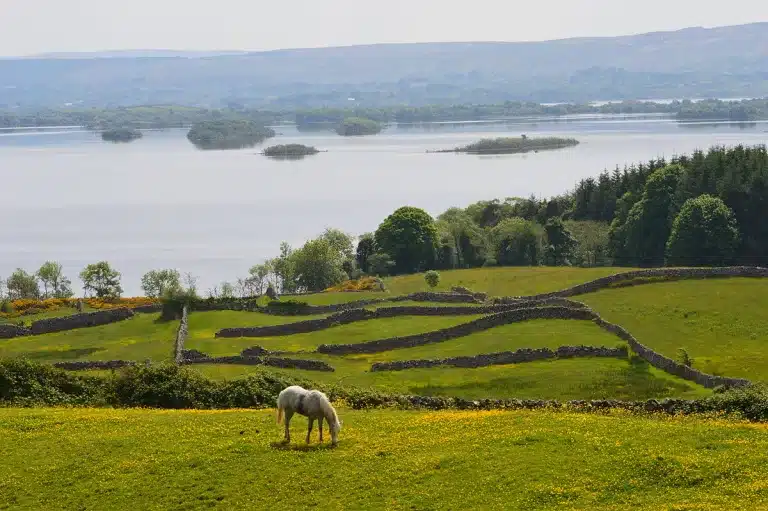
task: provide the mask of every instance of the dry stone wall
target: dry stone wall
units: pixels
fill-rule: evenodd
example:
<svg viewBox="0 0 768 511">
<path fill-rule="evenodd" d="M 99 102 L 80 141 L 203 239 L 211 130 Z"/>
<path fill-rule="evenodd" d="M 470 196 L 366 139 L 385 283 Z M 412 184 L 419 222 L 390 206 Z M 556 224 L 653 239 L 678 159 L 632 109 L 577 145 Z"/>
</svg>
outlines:
<svg viewBox="0 0 768 511">
<path fill-rule="evenodd" d="M 156 304 L 146 305 L 134 307 L 131 309 L 136 313 L 156 313 L 161 311 L 163 306 L 160 302 Z"/>
<path fill-rule="evenodd" d="M 103 370 L 118 369 L 124 367 L 135 365 L 135 362 L 131 361 L 115 360 L 110 361 L 74 361 L 53 363 L 54 367 L 67 370 Z"/>
<path fill-rule="evenodd" d="M 504 352 L 471 356 L 464 356 L 441 359 L 411 360 L 374 363 L 371 367 L 371 372 L 384 371 L 396 371 L 415 368 L 427 368 L 441 366 L 449 366 L 463 368 L 474 368 L 495 365 L 503 365 L 549 359 L 585 357 L 602 357 L 625 358 L 629 355 L 625 347 L 617 348 L 578 346 L 563 346 L 554 351 L 548 348 L 534 349 L 522 349 L 510 352 Z"/>
<path fill-rule="evenodd" d="M 331 372 L 335 371 L 333 367 L 323 361 L 298 359 L 271 357 L 248 357 L 240 355 L 236 356 L 214 357 L 203 357 L 185 360 L 184 364 L 222 364 L 245 365 L 263 365 L 287 369 L 299 369 L 313 371 Z"/>
<path fill-rule="evenodd" d="M 491 315 L 457 326 L 430 332 L 401 337 L 397 337 L 354 344 L 320 345 L 317 350 L 321 353 L 338 355 L 364 353 L 373 353 L 442 342 L 493 328 L 502 325 L 536 319 L 562 319 L 593 320 L 597 318 L 597 314 L 588 309 L 561 307 L 541 307 L 516 309 Z"/>
<path fill-rule="evenodd" d="M 31 330 L 27 328 L 16 325 L 8 324 L 0 324 L 0 339 L 9 339 L 23 336 L 27 336 L 32 334 Z"/>
<path fill-rule="evenodd" d="M 69 330 L 88 327 L 98 326 L 125 320 L 134 316 L 134 312 L 130 309 L 126 308 L 113 308 L 94 312 L 73 314 L 68 316 L 44 319 L 33 322 L 30 330 L 33 335 L 38 335 Z"/>
<path fill-rule="evenodd" d="M 324 318 L 260 327 L 248 327 L 226 328 L 218 331 L 214 336 L 225 338 L 281 336 L 312 332 L 360 321 L 405 316 L 448 316 L 496 314 L 502 312 L 518 309 L 549 305 L 557 305 L 574 308 L 587 308 L 582 303 L 560 298 L 539 300 L 515 300 L 510 303 L 472 307 L 466 306 L 396 306 L 380 308 L 375 310 L 357 309 L 352 309 L 339 312 Z"/>
<path fill-rule="evenodd" d="M 676 280 L 737 277 L 754 278 L 768 278 L 768 268 L 739 266 L 740 267 L 694 268 L 658 268 L 621 273 L 601 278 L 563 290 L 524 297 L 511 297 L 507 299 L 540 299 L 556 297 L 570 297 L 594 292 L 602 289 L 627 285 L 639 285 L 654 282 L 650 279 Z"/>
<path fill-rule="evenodd" d="M 693 368 L 679 363 L 654 351 L 640 343 L 637 339 L 621 326 L 610 323 L 600 318 L 596 318 L 595 323 L 602 328 L 612 333 L 627 342 L 631 350 L 651 365 L 668 373 L 693 382 L 708 388 L 712 388 L 720 386 L 737 387 L 747 386 L 752 383 L 747 379 L 723 377 L 706 374 Z"/>
<path fill-rule="evenodd" d="M 181 364 L 184 360 L 184 346 L 188 333 L 188 307 L 185 305 L 182 310 L 182 314 L 176 336 L 175 342 L 174 359 L 177 364 Z"/>
</svg>

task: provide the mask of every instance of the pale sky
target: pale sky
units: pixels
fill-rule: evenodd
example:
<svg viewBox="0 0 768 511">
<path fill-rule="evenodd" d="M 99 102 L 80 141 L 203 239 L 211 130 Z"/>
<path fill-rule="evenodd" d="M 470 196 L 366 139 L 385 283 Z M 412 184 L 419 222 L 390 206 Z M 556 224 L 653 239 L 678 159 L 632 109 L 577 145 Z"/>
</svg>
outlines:
<svg viewBox="0 0 768 511">
<path fill-rule="evenodd" d="M 760 0 L 446 0 L 299 0 L 0 0 L 0 55 L 8 56 L 40 53 L 126 49 L 254 50 L 395 42 L 460 41 L 530 41 L 582 36 L 610 36 L 697 26 L 706 27 L 768 21 L 768 1 Z"/>
</svg>

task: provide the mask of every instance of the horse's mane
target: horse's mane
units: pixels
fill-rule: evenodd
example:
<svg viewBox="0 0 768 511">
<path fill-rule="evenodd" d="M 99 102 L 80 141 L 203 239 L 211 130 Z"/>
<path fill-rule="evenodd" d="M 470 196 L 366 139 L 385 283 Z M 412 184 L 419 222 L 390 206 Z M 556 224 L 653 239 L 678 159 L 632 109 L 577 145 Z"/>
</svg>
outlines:
<svg viewBox="0 0 768 511">
<path fill-rule="evenodd" d="M 333 424 L 339 424 L 339 420 L 336 412 L 334 407 L 331 405 L 330 401 L 325 394 L 322 394 L 323 399 L 320 400 L 323 411 L 326 418 L 332 417 L 333 421 Z M 329 419 L 329 423 L 331 422 Z"/>
</svg>

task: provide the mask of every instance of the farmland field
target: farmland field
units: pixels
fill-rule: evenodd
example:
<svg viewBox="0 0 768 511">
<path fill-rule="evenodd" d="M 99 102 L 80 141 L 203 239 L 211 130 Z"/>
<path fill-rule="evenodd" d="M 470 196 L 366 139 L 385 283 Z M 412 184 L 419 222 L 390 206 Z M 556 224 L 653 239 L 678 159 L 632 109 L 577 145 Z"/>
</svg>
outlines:
<svg viewBox="0 0 768 511">
<path fill-rule="evenodd" d="M 344 422 L 337 448 L 317 444 L 316 431 L 309 446 L 305 445 L 306 419 L 294 419 L 292 444 L 281 446 L 282 428 L 275 424 L 274 410 L 174 411 L 87 409 L 0 409 L 0 457 L 0 509 L 457 509 L 704 509 L 755 510 L 768 509 L 768 491 L 763 454 L 768 447 L 766 425 L 718 419 L 631 416 L 619 413 L 604 415 L 538 411 L 430 412 L 379 410 L 356 412 L 338 408 Z"/>
</svg>

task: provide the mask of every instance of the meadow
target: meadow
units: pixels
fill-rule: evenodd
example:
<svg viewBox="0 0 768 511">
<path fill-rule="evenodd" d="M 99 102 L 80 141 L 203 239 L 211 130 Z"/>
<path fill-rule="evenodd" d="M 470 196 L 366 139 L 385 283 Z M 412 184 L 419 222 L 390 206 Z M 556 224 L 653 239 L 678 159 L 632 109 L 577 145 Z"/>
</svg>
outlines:
<svg viewBox="0 0 768 511">
<path fill-rule="evenodd" d="M 613 348 L 627 344 L 591 320 L 535 319 L 503 325 L 436 342 L 372 353 L 333 355 L 315 352 L 320 345 L 357 344 L 379 339 L 426 333 L 469 323 L 483 314 L 378 317 L 291 335 L 225 338 L 215 336 L 222 328 L 275 326 L 329 315 L 283 316 L 243 310 L 191 311 L 185 347 L 213 356 L 236 356 L 245 348 L 261 346 L 283 357 L 324 361 L 335 369 L 329 372 L 222 363 L 194 364 L 168 380 L 161 374 L 172 360 L 179 321 L 160 321 L 160 313 L 140 313 L 122 322 L 62 332 L 0 340 L 0 357 L 46 363 L 89 360 L 148 360 L 162 369 L 140 376 L 101 370 L 77 373 L 100 377 L 79 383 L 32 371 L 16 375 L 43 403 L 111 405 L 117 408 L 0 408 L 0 509 L 425 509 L 666 509 L 671 510 L 768 509 L 768 485 L 763 454 L 768 446 L 767 423 L 746 422 L 716 406 L 690 415 L 649 414 L 644 411 L 555 409 L 431 410 L 382 407 L 367 399 L 385 394 L 467 399 L 608 400 L 644 401 L 680 398 L 712 403 L 722 394 L 656 368 L 631 352 L 624 358 L 559 358 L 473 368 L 443 366 L 392 371 L 370 371 L 375 362 L 438 359 L 569 345 Z M 694 369 L 768 383 L 767 324 L 761 315 L 768 302 L 768 282 L 758 277 L 668 281 L 653 279 L 572 297 L 633 334 L 641 343 L 671 358 L 683 347 L 693 359 Z M 618 272 L 610 268 L 498 268 L 443 272 L 439 291 L 462 286 L 497 297 L 530 295 L 558 290 Z M 275 392 L 291 381 L 339 392 L 334 399 L 343 423 L 338 447 L 317 443 L 317 429 L 310 445 L 305 445 L 306 418 L 293 418 L 291 445 L 281 444 L 282 431 L 271 408 L 246 410 L 232 407 L 273 406 Z M 387 292 L 330 292 L 289 298 L 321 306 L 426 291 L 422 274 L 387 279 Z M 58 401 L 69 389 L 96 388 L 93 382 L 104 382 L 104 396 Z M 753 421 L 766 420 L 768 404 L 734 397 L 737 412 L 751 406 Z M 446 303 L 408 302 L 372 303 L 367 310 L 404 305 L 446 307 Z M 218 407 L 222 410 L 167 410 L 121 406 Z M 38 312 L 45 317 L 72 314 L 71 306 Z M 222 402 L 205 402 L 206 391 L 225 387 L 230 394 L 211 394 Z M 0 403 L 8 377 L 0 366 Z M 56 390 L 36 388 L 58 380 Z"/>
<path fill-rule="evenodd" d="M 606 415 L 542 411 L 445 411 L 435 412 L 382 410 L 354 411 L 338 408 L 343 424 L 338 447 L 317 444 L 316 434 L 308 446 L 304 444 L 305 420 L 293 421 L 294 440 L 290 445 L 281 445 L 282 431 L 275 423 L 274 410 L 183 411 L 88 409 L 0 409 L 0 509 L 420 509 L 591 509 L 768 510 L 768 491 L 763 454 L 768 447 L 767 425 L 715 418 L 642 416 L 615 412 Z"/>
<path fill-rule="evenodd" d="M 214 336 L 221 328 L 270 326 L 327 317 L 327 313 L 311 316 L 280 316 L 255 312 L 222 310 L 190 313 L 185 347 L 215 357 L 239 355 L 242 350 L 257 345 L 286 357 L 326 361 L 335 371 L 327 373 L 231 364 L 204 364 L 190 366 L 196 371 L 216 379 L 231 379 L 267 372 L 316 382 L 393 393 L 470 398 L 591 399 L 642 399 L 671 397 L 694 398 L 709 395 L 712 391 L 662 371 L 636 358 L 600 358 L 558 359 L 474 368 L 440 367 L 374 372 L 369 369 L 376 362 L 433 359 L 565 346 L 618 347 L 625 343 L 588 320 L 531 320 L 501 326 L 436 343 L 367 354 L 330 355 L 314 352 L 320 345 L 351 344 L 430 332 L 469 323 L 482 315 L 408 316 L 364 320 L 305 333 L 260 337 L 223 338 Z M 577 297 L 605 319 L 627 328 L 641 343 L 673 359 L 683 347 L 693 359 L 693 367 L 710 374 L 768 382 L 768 357 L 763 351 L 768 325 L 760 315 L 768 301 L 768 284 L 763 279 L 727 278 L 652 283 L 598 291 Z M 159 314 L 138 314 L 129 320 L 102 326 L 0 341 L 0 356 L 47 362 L 82 360 L 128 360 L 158 363 L 173 361 L 177 322 L 159 322 Z M 618 272 L 612 268 L 492 268 L 443 272 L 438 291 L 462 286 L 494 296 L 521 296 L 558 290 Z M 427 289 L 421 274 L 387 279 L 387 292 L 329 292 L 289 298 L 315 305 L 336 304 L 374 298 L 387 298 Z M 448 306 L 444 303 L 385 302 L 368 305 L 368 309 L 406 305 Z"/>
</svg>

